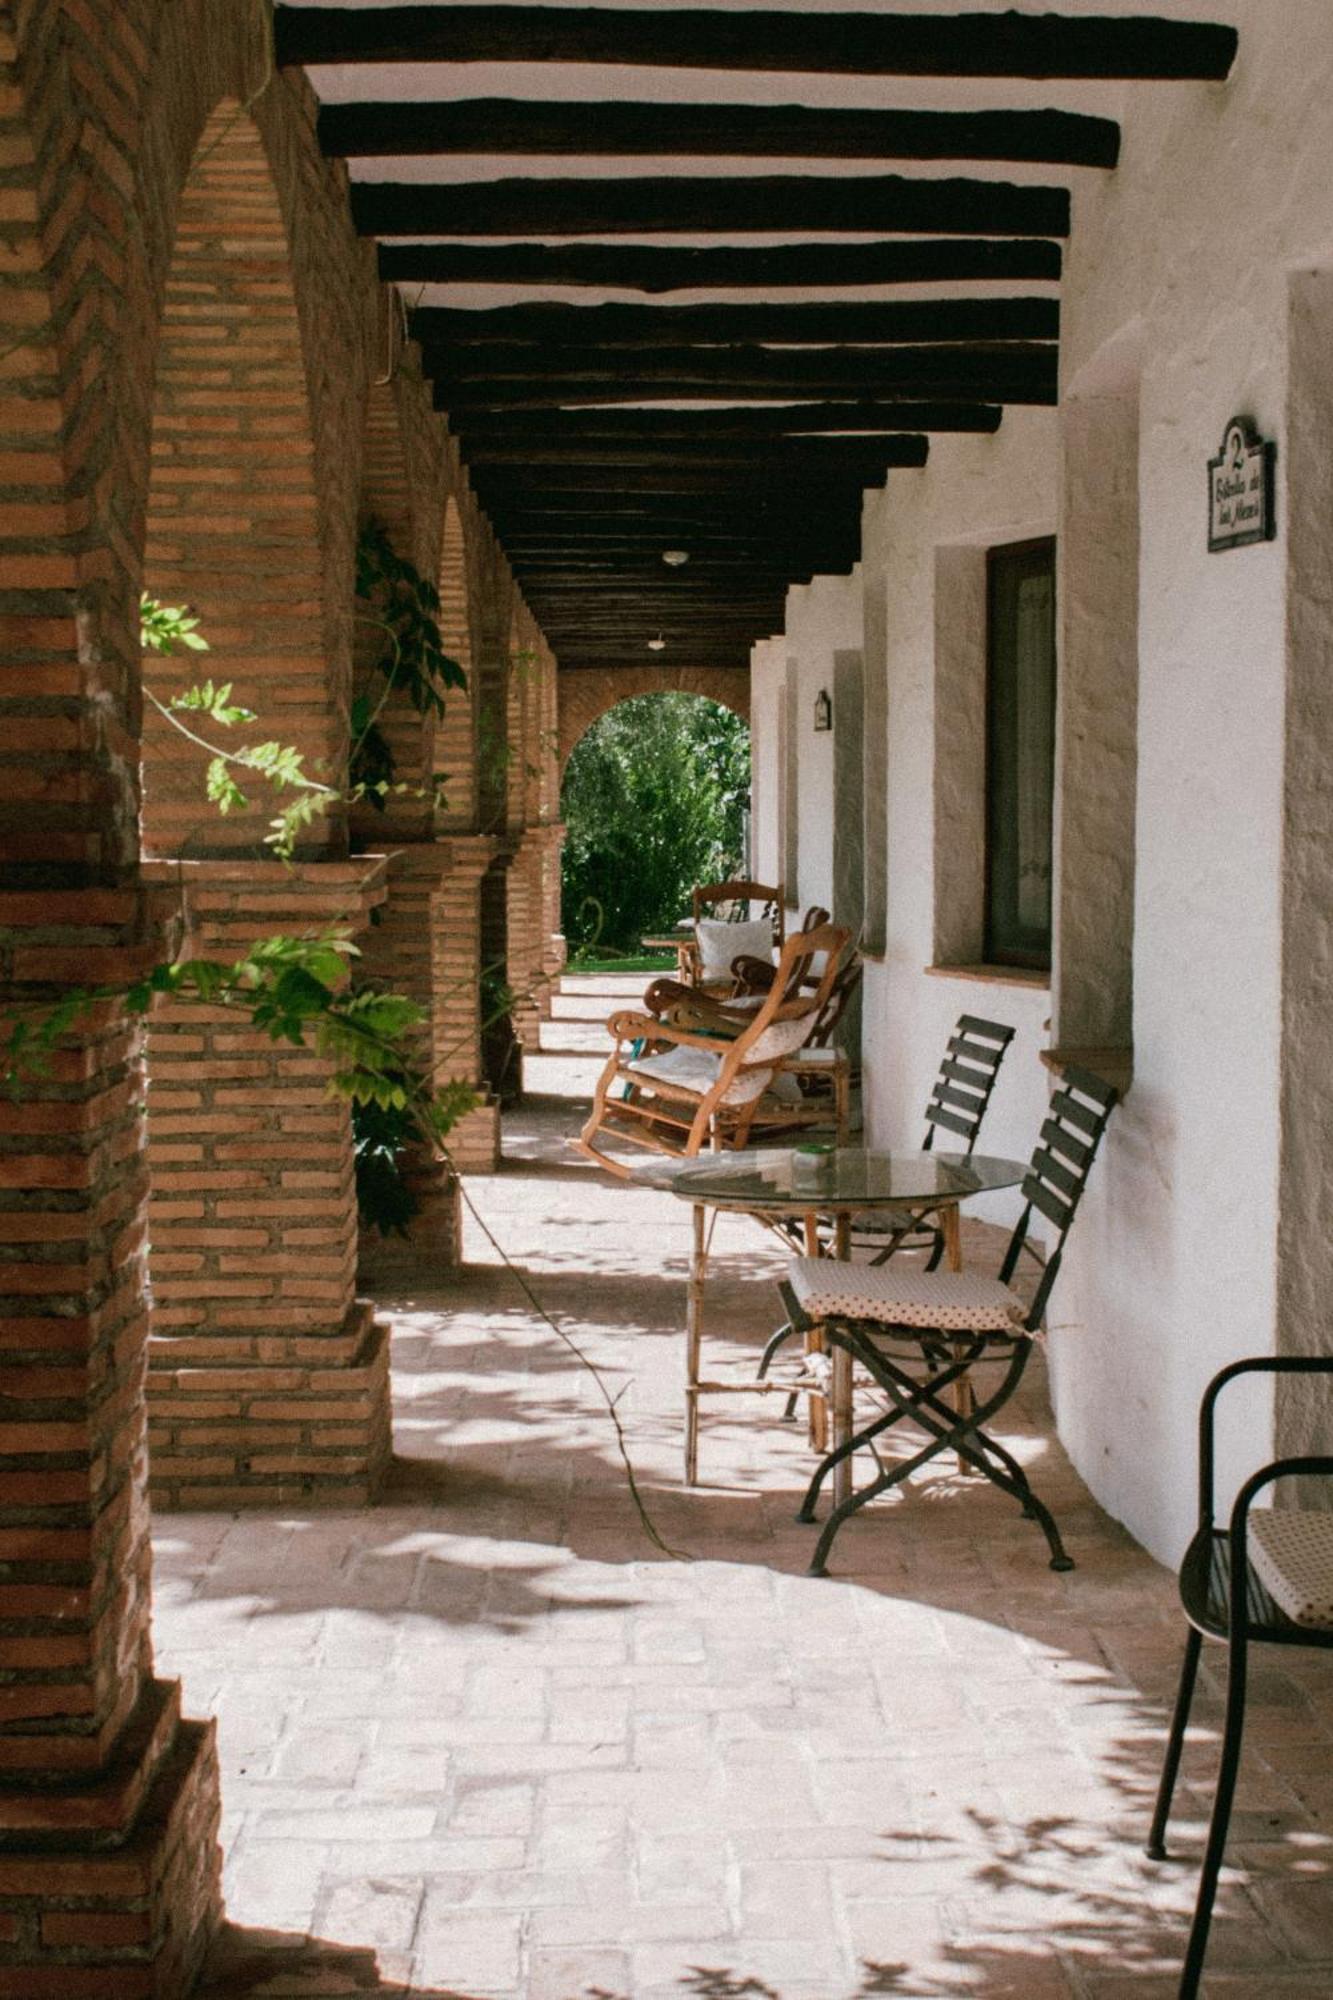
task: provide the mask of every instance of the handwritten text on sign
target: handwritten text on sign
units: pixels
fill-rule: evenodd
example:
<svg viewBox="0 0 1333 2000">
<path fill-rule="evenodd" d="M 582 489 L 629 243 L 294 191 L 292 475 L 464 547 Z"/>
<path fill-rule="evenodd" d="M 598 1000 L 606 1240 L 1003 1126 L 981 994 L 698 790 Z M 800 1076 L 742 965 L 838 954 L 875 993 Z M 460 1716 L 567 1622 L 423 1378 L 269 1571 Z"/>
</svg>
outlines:
<svg viewBox="0 0 1333 2000">
<path fill-rule="evenodd" d="M 1273 538 L 1276 532 L 1274 467 L 1277 446 L 1261 438 L 1246 418 L 1234 418 L 1227 427 L 1219 456 L 1209 461 L 1209 551 L 1218 552 Z"/>
</svg>

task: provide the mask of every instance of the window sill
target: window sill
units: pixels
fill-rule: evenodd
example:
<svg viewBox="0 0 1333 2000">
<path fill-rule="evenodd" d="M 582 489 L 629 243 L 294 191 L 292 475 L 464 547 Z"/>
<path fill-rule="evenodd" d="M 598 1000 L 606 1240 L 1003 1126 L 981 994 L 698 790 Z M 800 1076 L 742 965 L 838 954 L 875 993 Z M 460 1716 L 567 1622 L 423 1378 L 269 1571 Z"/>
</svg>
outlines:
<svg viewBox="0 0 1333 2000">
<path fill-rule="evenodd" d="M 1040 1060 L 1044 1066 L 1058 1076 L 1062 1076 L 1066 1068 L 1071 1065 L 1090 1071 L 1115 1087 L 1122 1097 L 1128 1092 L 1133 1080 L 1133 1050 L 1129 1047 L 1086 1047 L 1066 1046 L 1040 1050 Z"/>
<path fill-rule="evenodd" d="M 956 965 L 928 965 L 923 969 L 927 975 L 933 977 L 1019 987 L 1042 992 L 1050 990 L 1050 974 L 1048 970 L 1007 965 L 975 963 Z"/>
</svg>

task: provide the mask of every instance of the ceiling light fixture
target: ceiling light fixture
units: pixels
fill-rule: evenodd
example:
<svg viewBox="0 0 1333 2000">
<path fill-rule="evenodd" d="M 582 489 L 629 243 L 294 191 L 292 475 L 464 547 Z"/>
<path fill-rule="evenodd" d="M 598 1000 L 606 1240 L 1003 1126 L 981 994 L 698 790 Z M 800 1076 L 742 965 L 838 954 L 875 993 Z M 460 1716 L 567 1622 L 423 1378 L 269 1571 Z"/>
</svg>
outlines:
<svg viewBox="0 0 1333 2000">
<path fill-rule="evenodd" d="M 689 551 L 677 548 L 671 548 L 663 551 L 662 558 L 663 562 L 672 567 L 681 567 L 689 561 Z"/>
<path fill-rule="evenodd" d="M 663 635 L 660 632 L 655 636 L 647 641 L 648 650 L 659 652 L 665 649 L 667 643 Z"/>
</svg>

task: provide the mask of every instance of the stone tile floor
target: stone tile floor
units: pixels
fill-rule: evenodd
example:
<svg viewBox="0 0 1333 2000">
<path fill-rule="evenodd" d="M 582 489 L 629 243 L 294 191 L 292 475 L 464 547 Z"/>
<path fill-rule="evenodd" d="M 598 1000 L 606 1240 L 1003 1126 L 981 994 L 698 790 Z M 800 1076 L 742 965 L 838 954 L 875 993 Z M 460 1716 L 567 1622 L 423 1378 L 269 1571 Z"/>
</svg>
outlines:
<svg viewBox="0 0 1333 2000">
<path fill-rule="evenodd" d="M 205 1978 L 208 1997 L 409 1993 L 427 2000 L 931 2000 L 1166 2000 L 1173 1995 L 1216 1743 L 1216 1667 L 1187 1757 L 1175 1866 L 1149 1864 L 1140 1854 L 1180 1642 L 1172 1580 L 1092 1505 L 1052 1438 L 1039 1382 L 1005 1433 L 1057 1508 L 1079 1568 L 1053 1576 L 1037 1533 L 994 1491 L 944 1468 L 847 1526 L 830 1581 L 803 1575 L 812 1535 L 792 1518 L 810 1459 L 771 1405 L 736 1399 L 705 1419 L 701 1488 L 681 1488 L 679 1375 L 689 1212 L 668 1197 L 614 1184 L 563 1146 L 596 1067 L 613 981 L 567 993 L 528 1072 L 531 1100 L 507 1120 L 505 1171 L 469 1184 L 468 1266 L 451 1284 L 385 1301 L 395 1320 L 396 1466 L 382 1505 L 364 1514 L 164 1517 L 157 1528 L 157 1640 L 162 1670 L 184 1676 L 188 1712 L 220 1718 L 230 1927 Z M 1239 2000 L 1306 2000 L 1333 1992 L 1333 1657 L 1266 1655 L 1256 1677 L 1232 1859 L 1215 1928 L 1207 1993 Z M 722 1222 L 711 1294 L 718 1357 L 747 1365 L 772 1317 L 780 1252 L 752 1222 Z M 682 1559 L 663 1556 L 642 1532 L 598 1391 L 500 1263 L 479 1218 L 605 1375 L 656 1527 Z M 994 1232 L 972 1231 L 970 1254 L 984 1260 Z"/>
</svg>

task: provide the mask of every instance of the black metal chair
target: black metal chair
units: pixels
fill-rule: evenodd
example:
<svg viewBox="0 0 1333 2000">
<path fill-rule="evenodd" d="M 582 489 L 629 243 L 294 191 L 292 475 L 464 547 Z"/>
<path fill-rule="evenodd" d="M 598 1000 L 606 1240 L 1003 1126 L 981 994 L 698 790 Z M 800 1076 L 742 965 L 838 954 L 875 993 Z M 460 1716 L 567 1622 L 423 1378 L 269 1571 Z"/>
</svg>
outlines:
<svg viewBox="0 0 1333 2000">
<path fill-rule="evenodd" d="M 968 1157 L 973 1152 L 1003 1059 L 1016 1031 L 1012 1027 L 964 1014 L 955 1025 L 925 1110 L 926 1131 L 922 1150 L 932 1150 L 939 1131 L 963 1145 L 953 1147 Z M 891 1209 L 853 1222 L 850 1247 L 854 1257 L 858 1250 L 871 1249 L 870 1264 L 883 1264 L 900 1250 L 927 1251 L 926 1270 L 935 1271 L 945 1250 L 944 1234 L 929 1215 Z M 784 1322 L 767 1341 L 756 1373 L 759 1380 L 766 1378 L 771 1362 L 796 1329 Z M 776 1220 L 775 1227 L 799 1248 L 804 1241 L 797 1225 Z M 799 1392 L 794 1392 L 785 1414 L 788 1421 L 793 1414 Z"/>
<path fill-rule="evenodd" d="M 1178 1992 L 1180 2000 L 1193 2000 L 1199 1986 L 1240 1761 L 1250 1644 L 1256 1643 L 1333 1648 L 1333 1513 L 1292 1508 L 1254 1508 L 1255 1499 L 1280 1479 L 1293 1476 L 1333 1477 L 1333 1456 L 1295 1456 L 1265 1463 L 1242 1484 L 1225 1529 L 1215 1526 L 1214 1467 L 1214 1416 L 1219 1394 L 1231 1381 L 1248 1374 L 1333 1375 L 1333 1358 L 1259 1357 L 1236 1362 L 1215 1375 L 1202 1400 L 1199 1422 L 1199 1524 L 1180 1569 L 1180 1598 L 1189 1627 L 1174 1713 L 1146 1852 L 1152 1859 L 1166 1860 L 1165 1837 L 1204 1636 L 1218 1639 L 1228 1647 L 1227 1695 L 1221 1759 L 1192 1926 Z"/>
<path fill-rule="evenodd" d="M 1082 1194 L 1118 1093 L 1100 1077 L 1070 1066 L 1054 1094 L 1022 1187 L 1024 1205 L 996 1279 L 970 1273 L 878 1268 L 831 1259 L 796 1258 L 780 1290 L 793 1328 L 804 1333 L 822 1332 L 830 1346 L 843 1348 L 888 1400 L 888 1409 L 825 1456 L 810 1483 L 797 1519 L 812 1522 L 822 1484 L 837 1465 L 907 1419 L 926 1432 L 927 1443 L 907 1458 L 891 1465 L 833 1510 L 821 1533 L 809 1570 L 824 1575 L 831 1545 L 845 1520 L 948 1448 L 1019 1503 L 1043 1529 L 1055 1571 L 1073 1568 L 1052 1515 L 1035 1494 L 1018 1460 L 983 1428 L 1016 1391 L 1025 1371 Z M 1004 1363 L 1003 1379 L 972 1408 L 953 1409 L 944 1398 L 976 1366 Z M 1025 1250 L 1043 1267 L 1030 1307 L 1008 1285 Z M 1027 1240 L 1037 1214 L 1052 1224 L 1056 1235 L 1044 1258 Z"/>
<path fill-rule="evenodd" d="M 925 1110 L 926 1132 L 922 1150 L 933 1150 L 937 1134 L 944 1134 L 953 1151 L 972 1154 L 1003 1060 L 1016 1031 L 1012 1027 L 964 1014 L 956 1024 Z M 861 1246 L 875 1250 L 869 1262 L 882 1265 L 902 1249 L 928 1251 L 926 1270 L 936 1270 L 945 1248 L 944 1234 L 929 1216 L 886 1211 L 853 1225 L 851 1244 L 853 1256 Z"/>
</svg>

